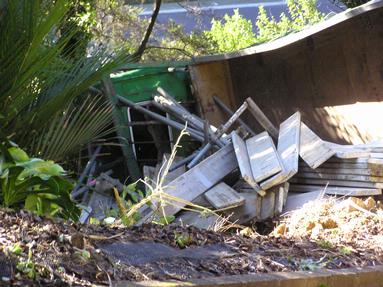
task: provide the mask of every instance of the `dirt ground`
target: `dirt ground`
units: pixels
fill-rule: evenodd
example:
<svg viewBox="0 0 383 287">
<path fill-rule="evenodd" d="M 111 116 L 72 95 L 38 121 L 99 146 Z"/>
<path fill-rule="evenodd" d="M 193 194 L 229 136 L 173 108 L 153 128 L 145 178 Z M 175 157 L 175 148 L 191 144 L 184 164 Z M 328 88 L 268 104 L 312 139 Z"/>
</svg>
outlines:
<svg viewBox="0 0 383 287">
<path fill-rule="evenodd" d="M 301 210 L 282 218 L 276 229 L 270 235 L 261 235 L 248 229 L 231 231 L 223 234 L 197 229 L 193 227 L 163 226 L 151 224 L 129 228 L 118 226 L 91 225 L 83 226 L 58 220 L 42 218 L 25 211 L 0 210 L 0 285 L 28 286 L 32 285 L 57 286 L 79 285 L 86 286 L 93 284 L 108 285 L 115 280 L 181 280 L 213 276 L 281 271 L 312 270 L 320 268 L 332 269 L 383 264 L 383 222 L 382 211 L 377 202 L 351 204 L 329 199 L 306 206 Z"/>
</svg>

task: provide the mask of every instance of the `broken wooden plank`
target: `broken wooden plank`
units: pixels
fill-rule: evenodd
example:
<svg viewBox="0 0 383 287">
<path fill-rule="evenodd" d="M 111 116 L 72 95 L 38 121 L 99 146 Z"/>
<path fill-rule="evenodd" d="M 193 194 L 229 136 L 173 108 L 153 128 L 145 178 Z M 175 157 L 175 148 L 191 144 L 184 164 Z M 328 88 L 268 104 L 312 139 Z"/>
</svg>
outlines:
<svg viewBox="0 0 383 287">
<path fill-rule="evenodd" d="M 280 157 L 276 150 L 273 142 L 267 132 L 264 132 L 260 134 L 247 140 L 246 141 L 246 145 L 249 156 L 251 169 L 252 171 L 253 177 L 256 182 L 259 182 L 281 171 L 282 169 L 282 165 Z"/>
<path fill-rule="evenodd" d="M 230 143 L 207 158 L 191 169 L 168 184 L 164 191 L 170 195 L 181 199 L 185 201 L 191 201 L 198 197 L 220 181 L 223 178 L 239 166 L 238 165 L 232 144 Z M 166 205 L 163 209 L 165 214 L 169 216 L 174 214 L 181 210 L 186 204 L 177 201 L 176 205 Z"/>
<path fill-rule="evenodd" d="M 274 216 L 275 204 L 275 192 L 273 191 L 268 191 L 265 196 L 262 197 L 261 205 L 260 220 L 265 220 Z"/>
<path fill-rule="evenodd" d="M 301 114 L 297 112 L 291 116 L 280 125 L 277 150 L 279 154 L 282 161 L 282 171 L 269 179 L 261 183 L 261 188 L 266 190 L 274 186 L 282 183 L 286 181 L 298 172 L 299 155 L 300 137 Z"/>
<path fill-rule="evenodd" d="M 326 194 L 333 195 L 338 195 L 361 196 L 370 196 L 382 194 L 382 190 L 377 188 L 364 188 L 360 187 L 355 188 L 351 187 L 323 186 L 309 185 L 304 185 L 292 184 L 290 188 L 291 192 L 307 192 L 316 191 L 318 192 L 325 191 Z"/>
<path fill-rule="evenodd" d="M 242 205 L 245 201 L 245 198 L 241 196 L 241 195 L 226 184 L 222 182 L 209 189 L 205 194 L 204 193 L 205 198 L 211 203 L 213 207 L 217 209 L 221 209 L 238 206 Z"/>
<path fill-rule="evenodd" d="M 300 155 L 305 162 L 312 168 L 314 169 L 318 167 L 327 160 L 335 154 L 335 151 L 333 150 L 321 139 L 302 122 L 301 124 L 300 145 Z"/>
<path fill-rule="evenodd" d="M 375 183 L 377 188 L 383 187 L 383 178 L 381 177 L 369 176 L 361 175 L 347 174 L 323 173 L 317 172 L 313 171 L 315 172 L 301 172 L 296 176 L 299 178 L 307 178 L 335 180 L 353 181 L 368 182 Z"/>
<path fill-rule="evenodd" d="M 245 198 L 245 203 L 240 206 L 223 212 L 224 216 L 229 216 L 229 220 L 238 224 L 245 224 L 252 220 L 257 220 L 260 218 L 261 206 L 262 197 L 257 193 L 251 190 L 247 192 L 241 192 L 240 195 Z"/>
<path fill-rule="evenodd" d="M 273 188 L 275 188 L 275 200 L 274 215 L 278 215 L 282 213 L 283 208 L 284 204 L 285 192 L 286 185 L 284 184 L 282 184 Z"/>
<path fill-rule="evenodd" d="M 333 186 L 355 187 L 378 188 L 380 188 L 381 184 L 380 184 L 369 182 L 352 181 L 348 180 L 338 180 L 307 178 L 300 178 L 294 177 L 289 180 L 291 184 L 292 183 L 306 184 L 313 185 L 321 185 L 326 186 L 327 184 Z"/>
<path fill-rule="evenodd" d="M 233 146 L 238 163 L 242 178 L 256 191 L 260 193 L 262 195 L 264 195 L 264 192 L 260 191 L 261 189 L 259 185 L 256 182 L 253 176 L 250 164 L 249 154 L 248 153 L 245 141 L 240 137 L 238 135 L 234 130 L 231 134 Z"/>
<path fill-rule="evenodd" d="M 342 145 L 325 141 L 326 144 L 332 149 L 336 152 L 335 155 L 336 157 L 344 159 L 350 159 L 364 157 L 369 157 L 370 153 L 370 151 L 366 149 L 363 149 L 357 148 L 352 145 Z"/>
<path fill-rule="evenodd" d="M 269 132 L 271 136 L 275 139 L 279 138 L 278 137 L 278 130 L 271 122 L 262 111 L 250 97 L 246 99 L 246 100 L 249 110 L 251 113 L 262 127 L 268 132 Z"/>
</svg>

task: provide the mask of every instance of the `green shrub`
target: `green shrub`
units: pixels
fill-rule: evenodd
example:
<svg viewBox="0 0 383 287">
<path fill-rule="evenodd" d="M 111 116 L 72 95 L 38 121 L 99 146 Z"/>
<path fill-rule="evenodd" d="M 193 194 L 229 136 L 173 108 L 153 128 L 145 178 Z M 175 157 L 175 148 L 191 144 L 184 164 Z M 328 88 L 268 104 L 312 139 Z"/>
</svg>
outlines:
<svg viewBox="0 0 383 287">
<path fill-rule="evenodd" d="M 0 204 L 6 207 L 23 207 L 40 215 L 44 215 L 59 216 L 68 219 L 79 220 L 80 211 L 70 197 L 70 192 L 73 187 L 72 183 L 65 177 L 65 172 L 61 166 L 51 161 L 46 161 L 36 158 L 31 158 L 21 149 L 14 144 L 7 140 L 3 140 L 0 144 Z"/>
</svg>

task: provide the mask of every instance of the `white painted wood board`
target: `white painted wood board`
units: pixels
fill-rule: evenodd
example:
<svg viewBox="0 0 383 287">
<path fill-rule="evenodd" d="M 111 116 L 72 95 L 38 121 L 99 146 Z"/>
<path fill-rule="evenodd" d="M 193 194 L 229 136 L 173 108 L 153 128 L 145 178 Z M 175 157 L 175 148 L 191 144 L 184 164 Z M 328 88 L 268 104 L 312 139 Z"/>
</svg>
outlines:
<svg viewBox="0 0 383 287">
<path fill-rule="evenodd" d="M 261 207 L 261 203 L 262 197 L 257 193 L 251 190 L 247 192 L 240 192 L 241 196 L 245 198 L 245 203 L 238 207 L 225 211 L 224 214 L 226 216 L 230 216 L 230 221 L 239 224 L 245 224 L 252 220 L 258 220 L 260 217 Z"/>
<path fill-rule="evenodd" d="M 286 181 L 298 172 L 299 155 L 300 137 L 301 114 L 297 112 L 291 116 L 280 125 L 278 141 L 277 150 L 280 156 L 282 163 L 282 171 L 279 173 L 261 183 L 261 188 L 266 190 L 274 186 L 282 183 Z"/>
<path fill-rule="evenodd" d="M 335 151 L 331 149 L 332 148 L 321 139 L 310 129 L 302 122 L 301 124 L 300 145 L 300 155 L 303 160 L 311 167 L 315 169 L 316 168 L 326 161 L 335 154 Z"/>
<path fill-rule="evenodd" d="M 261 209 L 260 220 L 265 220 L 274 216 L 275 204 L 275 192 L 273 191 L 268 191 L 265 196 L 262 197 L 261 205 Z"/>
<path fill-rule="evenodd" d="M 237 168 L 239 167 L 234 152 L 233 145 L 230 143 L 202 161 L 194 167 L 168 184 L 164 191 L 170 195 L 180 198 L 187 201 L 191 201 L 198 197 L 220 181 L 223 178 Z M 186 206 L 183 203 L 177 202 L 177 206 L 173 205 L 165 205 L 164 210 L 166 215 L 172 215 L 180 211 L 183 206 Z"/>
<path fill-rule="evenodd" d="M 376 185 L 376 187 L 383 187 L 383 178 L 381 177 L 369 176 L 362 175 L 346 174 L 335 174 L 315 172 L 301 172 L 296 176 L 299 178 L 308 178 L 332 180 L 353 181 L 369 182 L 377 184 Z"/>
<path fill-rule="evenodd" d="M 370 182 L 361 182 L 359 181 L 341 180 L 323 179 L 307 178 L 302 178 L 292 177 L 289 182 L 291 183 L 295 183 L 313 185 L 321 185 L 326 186 L 327 184 L 333 186 L 355 187 L 377 188 L 380 188 L 381 184 L 374 183 Z"/>
<path fill-rule="evenodd" d="M 221 209 L 230 207 L 237 206 L 244 204 L 245 200 L 245 198 L 243 197 L 237 192 L 225 183 L 221 182 L 216 185 L 210 189 L 205 193 L 204 194 L 205 198 L 211 203 L 213 207 L 217 209 Z"/>
<path fill-rule="evenodd" d="M 251 169 L 252 171 L 253 177 L 256 182 L 259 182 L 281 171 L 282 169 L 282 165 L 281 160 L 277 152 L 273 142 L 271 138 L 266 131 L 262 133 L 251 138 L 246 140 L 246 145 L 249 156 Z"/>
<path fill-rule="evenodd" d="M 290 190 L 293 192 L 308 192 L 315 191 L 320 192 L 325 191 L 326 194 L 333 195 L 338 195 L 359 196 L 369 196 L 378 195 L 382 194 L 382 190 L 377 188 L 347 187 L 327 186 L 305 185 L 291 184 Z"/>
<path fill-rule="evenodd" d="M 256 191 L 258 191 L 261 189 L 254 179 L 251 168 L 250 163 L 249 155 L 247 149 L 245 141 L 234 131 L 231 134 L 231 135 L 233 146 L 238 163 L 242 178 Z"/>
</svg>

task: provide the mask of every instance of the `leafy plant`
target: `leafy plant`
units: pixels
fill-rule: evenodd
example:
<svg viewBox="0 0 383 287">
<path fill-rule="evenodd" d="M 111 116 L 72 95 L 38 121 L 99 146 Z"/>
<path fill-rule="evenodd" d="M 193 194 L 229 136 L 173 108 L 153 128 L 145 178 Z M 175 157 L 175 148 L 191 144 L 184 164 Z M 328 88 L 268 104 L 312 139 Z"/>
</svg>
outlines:
<svg viewBox="0 0 383 287">
<path fill-rule="evenodd" d="M 32 254 L 33 256 L 32 250 L 33 249 L 29 248 L 28 255 L 28 259 L 26 260 L 22 259 L 17 263 L 16 268 L 19 271 L 25 274 L 31 279 L 35 279 L 37 274 L 37 272 L 35 268 L 35 265 L 32 260 Z"/>
<path fill-rule="evenodd" d="M 180 233 L 174 232 L 175 241 L 177 245 L 181 248 L 185 248 L 186 246 L 190 245 L 192 241 L 192 237 L 188 234 L 184 233 Z"/>
<path fill-rule="evenodd" d="M 61 166 L 51 161 L 46 161 L 36 158 L 31 158 L 21 149 L 5 139 L 0 144 L 0 203 L 7 207 L 16 207 L 24 204 L 25 208 L 35 212 L 40 215 L 49 214 L 77 220 L 80 214 L 80 211 L 70 197 L 70 191 L 73 186 L 65 177 L 65 172 Z"/>
<path fill-rule="evenodd" d="M 0 109 L 2 132 L 9 136 L 21 146 L 33 152 L 33 156 L 48 154 L 61 157 L 82 148 L 82 144 L 90 141 L 99 135 L 99 129 L 91 128 L 94 132 L 74 138 L 70 149 L 64 149 L 60 144 L 61 139 L 53 139 L 52 135 L 63 136 L 59 132 L 51 133 L 51 137 L 45 138 L 49 131 L 56 131 L 62 129 L 67 133 L 75 134 L 78 125 L 72 124 L 65 126 L 67 119 L 64 115 L 79 114 L 78 108 L 70 104 L 82 97 L 89 87 L 98 82 L 103 76 L 112 72 L 121 65 L 131 60 L 130 56 L 119 52 L 116 46 L 113 55 L 103 49 L 95 49 L 89 58 L 84 53 L 84 47 L 89 39 L 74 37 L 84 27 L 75 23 L 71 24 L 67 20 L 72 8 L 70 1 L 64 0 L 49 1 L 33 0 L 2 0 L 0 8 L 0 77 L 2 84 L 0 88 Z M 94 123 L 90 120 L 82 122 L 81 131 L 86 130 Z M 50 152 L 46 147 L 48 143 Z M 52 150 L 58 148 L 57 152 Z M 35 143 L 45 143 L 40 145 Z M 38 150 L 39 145 L 42 149 Z"/>
</svg>

